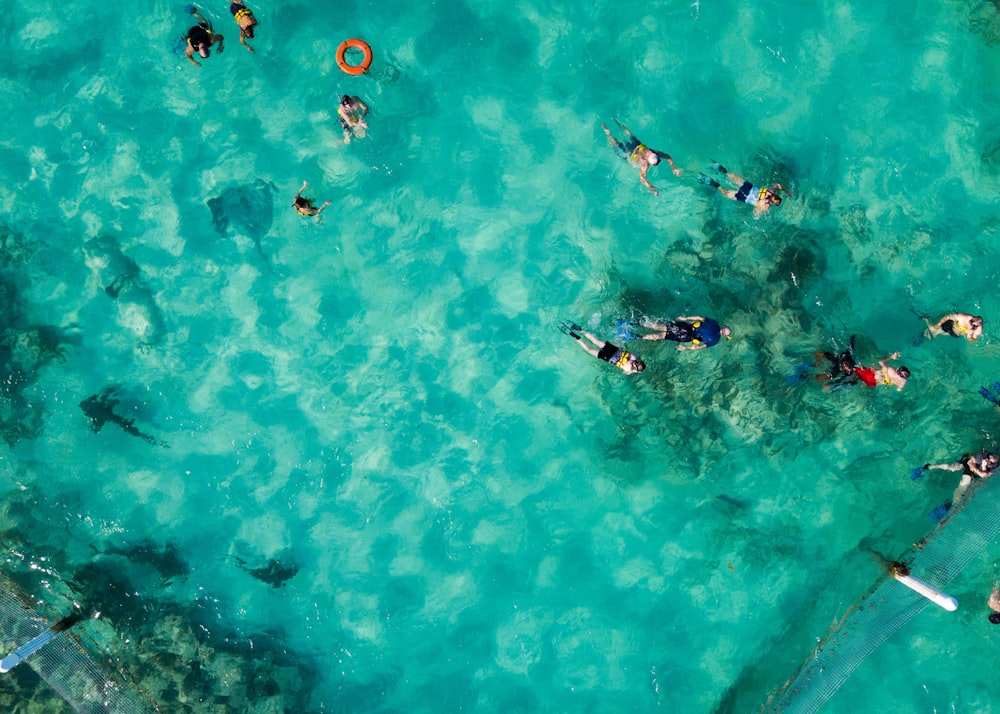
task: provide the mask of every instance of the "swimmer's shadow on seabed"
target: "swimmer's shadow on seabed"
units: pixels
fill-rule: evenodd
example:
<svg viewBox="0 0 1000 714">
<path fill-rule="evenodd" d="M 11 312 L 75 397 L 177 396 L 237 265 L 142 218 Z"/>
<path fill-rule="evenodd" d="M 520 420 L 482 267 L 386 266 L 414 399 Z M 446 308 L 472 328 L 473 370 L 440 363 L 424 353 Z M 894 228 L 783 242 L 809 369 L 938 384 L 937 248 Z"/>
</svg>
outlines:
<svg viewBox="0 0 1000 714">
<path fill-rule="evenodd" d="M 207 203 L 212 215 L 212 224 L 216 232 L 223 238 L 232 238 L 236 235 L 251 239 L 256 250 L 269 270 L 274 270 L 270 260 L 263 250 L 262 241 L 273 225 L 274 213 L 274 196 L 277 190 L 274 184 L 257 178 L 252 184 L 232 186 L 223 190 L 217 197 L 208 199 Z"/>
<path fill-rule="evenodd" d="M 230 556 L 238 566 L 252 577 L 269 585 L 273 588 L 280 588 L 300 571 L 298 566 L 290 560 L 283 562 L 274 558 L 270 558 L 266 566 L 255 568 L 247 568 L 247 561 L 235 555 Z"/>
<path fill-rule="evenodd" d="M 90 421 L 91 430 L 98 434 L 106 423 L 111 423 L 115 424 L 128 434 L 135 436 L 155 446 L 170 448 L 167 443 L 141 431 L 135 425 L 135 419 L 129 419 L 115 413 L 115 407 L 119 405 L 120 401 L 116 396 L 119 392 L 119 388 L 114 386 L 104 388 L 100 393 L 92 395 L 78 404 Z"/>
</svg>

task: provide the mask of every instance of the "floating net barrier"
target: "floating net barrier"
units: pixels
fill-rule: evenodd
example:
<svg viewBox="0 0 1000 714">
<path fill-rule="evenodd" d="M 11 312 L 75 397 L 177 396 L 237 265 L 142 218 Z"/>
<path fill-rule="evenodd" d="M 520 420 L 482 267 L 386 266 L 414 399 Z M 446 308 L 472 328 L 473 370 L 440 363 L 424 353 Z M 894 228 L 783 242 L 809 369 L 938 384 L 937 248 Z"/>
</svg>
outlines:
<svg viewBox="0 0 1000 714">
<path fill-rule="evenodd" d="M 95 619 L 73 614 L 55 623 L 45 621 L 34 609 L 15 583 L 0 574 L 0 646 L 6 655 L 0 663 L 0 672 L 6 672 L 18 665 L 30 667 L 74 709 L 82 714 L 152 714 L 160 710 L 119 672 L 109 675 L 96 661 L 107 659 L 87 632 L 92 629 L 107 626 Z"/>
<path fill-rule="evenodd" d="M 888 573 L 860 598 L 839 622 L 832 633 L 818 644 L 788 682 L 768 700 L 761 711 L 776 714 L 808 714 L 818 711 L 867 657 L 890 636 L 932 602 L 929 598 L 949 583 L 974 557 L 1000 533 L 1000 477 L 975 482 L 962 499 L 923 541 L 911 548 L 898 560 L 897 575 L 908 573 L 909 586 Z M 928 595 L 922 595 L 912 589 L 913 581 L 930 589 Z M 939 592 L 935 602 L 948 609 L 948 597 Z"/>
</svg>

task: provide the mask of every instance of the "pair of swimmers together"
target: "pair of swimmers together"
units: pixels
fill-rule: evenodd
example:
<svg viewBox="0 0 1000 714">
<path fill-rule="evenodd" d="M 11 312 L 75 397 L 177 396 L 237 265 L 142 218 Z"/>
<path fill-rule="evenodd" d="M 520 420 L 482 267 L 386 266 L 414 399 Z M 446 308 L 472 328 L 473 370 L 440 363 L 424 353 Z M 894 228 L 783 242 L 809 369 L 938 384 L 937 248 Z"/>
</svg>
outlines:
<svg viewBox="0 0 1000 714">
<path fill-rule="evenodd" d="M 778 182 L 769 188 L 756 186 L 738 174 L 731 172 L 714 160 L 711 167 L 735 187 L 730 189 L 724 187 L 717 181 L 702 173 L 697 176 L 698 181 L 715 188 L 728 199 L 748 204 L 754 208 L 754 215 L 758 216 L 772 207 L 780 205 L 783 199 L 776 192 L 785 188 Z M 668 154 L 651 148 L 634 136 L 625 125 L 616 119 L 615 121 L 624 133 L 624 141 L 615 138 L 605 123 L 601 124 L 610 145 L 639 170 L 640 180 L 654 195 L 658 196 L 658 190 L 648 181 L 647 174 L 650 167 L 658 165 L 661 159 L 667 161 L 676 176 L 680 176 L 682 171 Z"/>
<path fill-rule="evenodd" d="M 877 368 L 857 365 L 853 353 L 856 336 L 852 335 L 847 349 L 838 354 L 821 351 L 815 352 L 815 362 L 818 367 L 824 360 L 830 362 L 830 370 L 815 375 L 816 380 L 829 382 L 825 387 L 828 391 L 834 391 L 860 382 L 869 387 L 884 386 L 895 386 L 899 392 L 905 387 L 911 375 L 910 371 L 906 366 L 892 367 L 886 363 L 899 359 L 901 353 L 895 352 L 879 360 Z"/>
<path fill-rule="evenodd" d="M 214 33 L 211 23 L 202 16 L 193 5 L 188 5 L 186 11 L 199 20 L 199 24 L 190 28 L 184 38 L 186 44 L 185 57 L 195 65 L 201 67 L 200 63 L 193 58 L 196 52 L 203 58 L 208 58 L 210 54 L 210 48 L 218 42 L 218 53 L 222 53 L 224 49 L 224 35 Z M 254 38 L 254 29 L 258 22 L 249 8 L 238 2 L 232 2 L 230 6 L 230 11 L 240 29 L 240 43 L 252 53 L 256 52 L 245 40 Z"/>
<path fill-rule="evenodd" d="M 700 316 L 679 316 L 676 320 L 663 323 L 642 320 L 642 325 L 654 331 L 645 335 L 634 332 L 637 326 L 629 320 L 616 320 L 616 338 L 623 340 L 666 340 L 678 342 L 677 350 L 697 350 L 714 346 L 723 337 L 730 340 L 732 332 L 730 328 L 719 324 L 716 320 Z M 603 340 L 568 321 L 563 321 L 558 325 L 561 331 L 577 340 L 578 344 L 591 355 L 616 366 L 626 374 L 642 373 L 646 367 L 645 363 L 634 354 L 610 342 Z"/>
</svg>

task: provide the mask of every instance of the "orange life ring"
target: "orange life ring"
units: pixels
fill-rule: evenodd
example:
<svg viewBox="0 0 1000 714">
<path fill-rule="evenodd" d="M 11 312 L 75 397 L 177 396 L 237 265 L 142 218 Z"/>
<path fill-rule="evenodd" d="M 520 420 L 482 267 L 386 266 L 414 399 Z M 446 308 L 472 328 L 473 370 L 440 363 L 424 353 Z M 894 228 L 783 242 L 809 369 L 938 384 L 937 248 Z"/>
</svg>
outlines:
<svg viewBox="0 0 1000 714">
<path fill-rule="evenodd" d="M 372 51 L 369 45 L 365 41 L 358 39 L 348 39 L 341 44 L 337 49 L 335 57 L 339 68 L 344 72 L 350 75 L 360 75 L 366 73 L 370 66 L 372 61 Z M 351 65 L 346 62 L 345 55 L 347 49 L 361 49 L 363 56 L 362 62 L 358 65 Z"/>
</svg>

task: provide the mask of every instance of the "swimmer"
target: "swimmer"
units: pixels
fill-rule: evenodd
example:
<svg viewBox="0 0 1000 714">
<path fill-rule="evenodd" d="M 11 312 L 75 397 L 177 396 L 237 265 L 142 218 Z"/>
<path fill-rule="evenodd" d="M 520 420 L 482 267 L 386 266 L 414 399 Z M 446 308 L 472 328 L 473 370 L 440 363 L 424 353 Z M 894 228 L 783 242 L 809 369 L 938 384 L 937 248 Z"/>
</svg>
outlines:
<svg viewBox="0 0 1000 714">
<path fill-rule="evenodd" d="M 313 199 L 307 198 L 300 196 L 308 184 L 305 180 L 296 195 L 292 205 L 300 215 L 307 216 L 319 216 L 332 202 L 327 201 L 317 209 L 313 204 Z"/>
<path fill-rule="evenodd" d="M 906 386 L 907 382 L 911 375 L 910 370 L 901 364 L 897 369 L 886 365 L 886 361 L 894 361 L 899 359 L 900 353 L 897 351 L 879 361 L 879 370 L 878 375 L 880 383 L 885 386 L 894 385 L 899 392 Z"/>
<path fill-rule="evenodd" d="M 989 621 L 993 624 L 1000 624 L 1000 583 L 997 583 L 994 587 L 988 599 L 988 606 L 991 612 L 988 617 Z"/>
<path fill-rule="evenodd" d="M 232 2 L 230 5 L 230 11 L 238 25 L 240 29 L 240 43 L 252 53 L 256 51 L 245 41 L 248 39 L 255 39 L 254 34 L 254 28 L 259 24 L 252 11 L 240 2 Z"/>
<path fill-rule="evenodd" d="M 862 367 L 856 366 L 853 371 L 860 381 L 869 387 L 896 385 L 897 391 L 902 391 L 911 375 L 910 370 L 901 364 L 898 368 L 891 367 L 886 364 L 887 361 L 899 360 L 900 355 L 898 351 L 878 361 L 878 369 L 871 367 Z"/>
<path fill-rule="evenodd" d="M 340 124 L 344 132 L 344 144 L 349 143 L 352 137 L 365 138 L 368 126 L 363 117 L 368 113 L 368 106 L 358 97 L 344 94 L 341 98 L 338 108 L 338 115 Z"/>
<path fill-rule="evenodd" d="M 647 173 L 649 168 L 658 164 L 661 158 L 667 161 L 675 176 L 680 176 L 682 172 L 674 163 L 671 157 L 667 154 L 650 148 L 641 142 L 619 121 L 614 119 L 625 135 L 627 141 L 623 142 L 615 138 L 605 123 L 601 124 L 603 130 L 607 136 L 609 144 L 618 151 L 632 164 L 638 167 L 641 183 L 651 190 L 654 195 L 658 196 L 658 190 L 647 180 Z"/>
<path fill-rule="evenodd" d="M 853 353 L 856 335 L 851 335 L 848 348 L 838 354 L 822 351 L 814 352 L 814 363 L 818 368 L 824 360 L 829 361 L 831 366 L 828 371 L 817 374 L 813 377 L 819 381 L 830 381 L 824 388 L 828 391 L 834 391 L 857 383 L 860 379 L 856 372 L 857 366 Z"/>
<path fill-rule="evenodd" d="M 955 503 L 959 502 L 973 482 L 993 476 L 1000 465 L 1000 455 L 984 450 L 971 454 L 965 454 L 956 463 L 926 464 L 921 468 L 922 471 L 931 470 L 962 471 L 962 479 L 953 494 L 951 501 L 944 505 L 944 511 L 949 510 Z"/>
<path fill-rule="evenodd" d="M 716 320 L 700 316 L 678 316 L 674 321 L 663 323 L 657 323 L 643 320 L 642 325 L 656 331 L 642 336 L 642 340 L 667 340 L 685 344 L 678 344 L 676 350 L 699 350 L 714 346 L 719 342 L 721 338 L 731 339 L 731 328 L 719 324 Z"/>
<path fill-rule="evenodd" d="M 574 338 L 582 349 L 601 360 L 608 362 L 619 368 L 626 374 L 642 373 L 646 367 L 645 363 L 629 352 L 598 338 L 590 333 L 583 330 L 579 325 L 563 320 L 559 325 L 559 329 L 564 333 Z M 586 338 L 593 346 L 582 340 L 581 335 Z"/>
<path fill-rule="evenodd" d="M 211 23 L 198 13 L 193 6 L 188 6 L 189 13 L 199 20 L 199 24 L 190 28 L 184 38 L 187 45 L 185 52 L 186 58 L 196 66 L 201 67 L 200 63 L 193 58 L 196 50 L 202 58 L 208 58 L 210 54 L 210 47 L 216 43 L 219 43 L 218 54 L 222 53 L 224 49 L 224 36 L 213 32 Z"/>
<path fill-rule="evenodd" d="M 937 323 L 932 325 L 929 319 L 924 316 L 923 318 L 927 325 L 925 335 L 931 339 L 940 335 L 949 335 L 955 337 L 965 337 L 969 342 L 974 342 L 982 335 L 984 317 L 961 313 L 954 313 L 943 316 Z"/>
<path fill-rule="evenodd" d="M 713 169 L 724 175 L 732 185 L 739 188 L 731 189 L 725 188 L 718 182 L 704 174 L 698 174 L 698 181 L 715 188 L 727 198 L 739 202 L 743 202 L 754 207 L 754 217 L 758 217 L 773 206 L 779 206 L 783 200 L 776 192 L 780 190 L 785 191 L 784 187 L 777 182 L 770 188 L 760 188 L 747 181 L 741 176 L 729 171 L 723 166 L 717 162 L 713 162 Z"/>
</svg>

